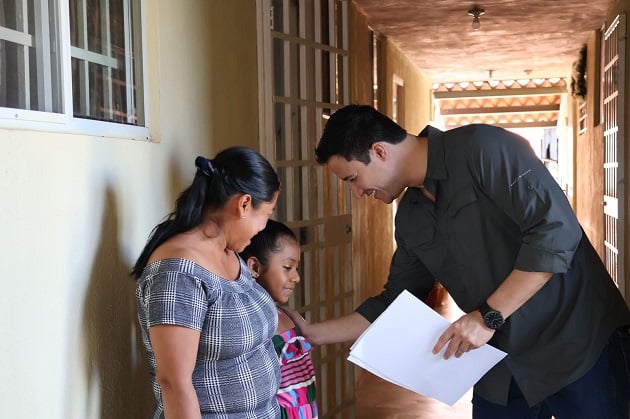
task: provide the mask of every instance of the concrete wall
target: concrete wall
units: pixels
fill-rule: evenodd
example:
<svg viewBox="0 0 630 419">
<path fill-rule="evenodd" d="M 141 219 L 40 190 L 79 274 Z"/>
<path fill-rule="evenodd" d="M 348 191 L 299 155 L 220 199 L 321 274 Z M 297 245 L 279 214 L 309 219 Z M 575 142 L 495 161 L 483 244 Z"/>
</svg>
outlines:
<svg viewBox="0 0 630 419">
<path fill-rule="evenodd" d="M 353 224 L 353 271 L 356 294 L 355 299 L 356 305 L 360 304 L 365 298 L 380 293 L 387 278 L 390 262 L 395 246 L 393 239 L 394 229 L 393 223 L 394 207 L 377 200 L 365 198 L 358 199 L 353 198 L 352 204 Z M 404 81 L 405 95 L 405 120 L 398 122 L 408 131 L 416 135 L 429 122 L 431 113 L 430 94 L 431 85 L 390 40 L 384 39 L 379 52 L 379 110 L 392 117 L 392 87 L 394 73 Z M 351 102 L 359 104 L 372 104 L 372 81 L 368 22 L 353 2 L 350 15 L 350 54 Z"/>
<path fill-rule="evenodd" d="M 0 128 L 0 183 L 1 187 L 0 226 L 1 279 L 0 308 L 1 352 L 0 417 L 15 419 L 147 418 L 153 403 L 148 374 L 138 336 L 133 281 L 128 274 L 154 225 L 170 212 L 175 196 L 189 183 L 194 172 L 194 159 L 197 154 L 212 155 L 226 146 L 240 144 L 258 148 L 258 111 L 256 57 L 256 13 L 254 1 L 154 0 L 145 2 L 146 10 L 150 142 L 23 129 Z"/>
<path fill-rule="evenodd" d="M 587 95 L 585 99 L 587 111 L 587 124 L 586 133 L 582 135 L 577 134 L 578 127 L 576 119 L 574 128 L 576 133 L 574 160 L 575 174 L 574 201 L 576 214 L 586 233 L 601 257 L 604 257 L 603 206 L 602 198 L 604 187 L 603 167 L 604 151 L 603 129 L 600 122 L 599 102 L 600 80 L 597 76 L 600 63 L 599 35 L 594 32 L 589 37 L 587 43 Z M 573 105 L 577 110 L 578 102 L 576 98 Z"/>
</svg>

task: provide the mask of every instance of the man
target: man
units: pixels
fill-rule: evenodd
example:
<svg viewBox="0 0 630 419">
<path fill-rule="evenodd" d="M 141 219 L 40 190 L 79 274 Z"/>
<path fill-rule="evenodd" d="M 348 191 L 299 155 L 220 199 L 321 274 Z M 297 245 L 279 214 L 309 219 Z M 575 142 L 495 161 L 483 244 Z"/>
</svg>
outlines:
<svg viewBox="0 0 630 419">
<path fill-rule="evenodd" d="M 404 192 L 396 216 L 396 249 L 383 293 L 364 302 L 351 315 L 311 325 L 300 322 L 306 337 L 318 344 L 354 340 L 405 289 L 424 300 L 438 278 L 465 314 L 444 332 L 434 346 L 434 354 L 444 350 L 444 358 L 459 357 L 487 342 L 509 354 L 474 386 L 473 418 L 490 418 L 628 418 L 628 370 L 623 356 L 630 339 L 626 326 L 630 324 L 630 311 L 581 228 L 565 196 L 525 139 L 500 128 L 486 125 L 471 125 L 444 132 L 429 126 L 415 137 L 369 106 L 350 105 L 332 114 L 316 150 L 316 159 L 348 184 L 357 198 L 365 195 L 390 203 Z"/>
</svg>

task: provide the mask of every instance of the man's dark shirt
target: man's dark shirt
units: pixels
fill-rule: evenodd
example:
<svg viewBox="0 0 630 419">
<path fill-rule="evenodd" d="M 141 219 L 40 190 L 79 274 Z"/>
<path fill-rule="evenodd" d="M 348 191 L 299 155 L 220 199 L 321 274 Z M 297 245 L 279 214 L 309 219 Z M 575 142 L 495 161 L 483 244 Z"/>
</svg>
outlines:
<svg viewBox="0 0 630 419">
<path fill-rule="evenodd" d="M 366 300 L 356 311 L 373 322 L 404 288 L 425 300 L 436 279 L 440 281 L 463 311 L 470 312 L 477 309 L 514 269 L 533 272 L 549 272 L 554 274 L 544 287 L 507 319 L 506 323 L 488 343 L 507 352 L 508 356 L 482 378 L 475 386 L 475 392 L 493 403 L 506 404 L 510 380 L 513 376 L 531 406 L 582 376 L 593 366 L 608 338 L 618 326 L 630 324 L 630 314 L 622 297 L 581 228 L 564 194 L 525 139 L 500 128 L 486 125 L 471 125 L 444 132 L 429 126 L 420 133 L 419 137 L 428 137 L 428 165 L 424 186 L 436 199 L 434 204 L 417 188 L 407 188 L 396 214 L 396 248 L 385 289 L 380 295 Z"/>
</svg>

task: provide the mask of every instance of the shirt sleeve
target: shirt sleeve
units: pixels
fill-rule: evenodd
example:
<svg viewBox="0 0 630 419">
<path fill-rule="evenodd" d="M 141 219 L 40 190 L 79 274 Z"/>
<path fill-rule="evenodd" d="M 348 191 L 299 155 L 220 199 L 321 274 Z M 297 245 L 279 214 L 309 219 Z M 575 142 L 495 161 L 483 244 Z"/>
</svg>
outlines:
<svg viewBox="0 0 630 419">
<path fill-rule="evenodd" d="M 407 290 L 420 299 L 425 301 L 433 287 L 435 280 L 428 270 L 416 255 L 406 250 L 404 243 L 396 232 L 397 248 L 393 256 L 387 281 L 382 292 L 377 296 L 369 298 L 355 310 L 369 321 L 373 322 L 393 301 L 403 290 Z M 399 231 L 398 227 L 395 231 Z"/>
<path fill-rule="evenodd" d="M 561 273 L 568 271 L 582 234 L 578 221 L 564 193 L 526 140 L 501 128 L 489 126 L 479 126 L 475 131 L 472 138 L 469 165 L 483 193 L 513 221 L 519 226 L 522 236 L 522 244 L 513 267 L 523 271 Z"/>
<path fill-rule="evenodd" d="M 193 276 L 177 272 L 165 272 L 156 275 L 146 284 L 143 290 L 143 302 L 147 316 L 147 323 L 148 327 L 165 324 L 182 326 L 196 330 L 201 331 L 208 308 L 208 296 L 206 290 L 201 281 Z"/>
</svg>

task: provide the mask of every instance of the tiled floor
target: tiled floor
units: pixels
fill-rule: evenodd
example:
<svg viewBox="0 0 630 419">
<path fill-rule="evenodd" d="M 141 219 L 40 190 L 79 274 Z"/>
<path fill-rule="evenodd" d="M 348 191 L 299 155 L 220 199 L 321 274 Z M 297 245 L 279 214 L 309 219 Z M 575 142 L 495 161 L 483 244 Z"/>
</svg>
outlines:
<svg viewBox="0 0 630 419">
<path fill-rule="evenodd" d="M 365 371 L 358 382 L 356 406 L 356 419 L 464 419 L 471 418 L 471 403 L 472 391 L 468 392 L 452 407 L 439 401 L 421 396 L 408 390 L 385 381 Z"/>
<path fill-rule="evenodd" d="M 465 395 L 452 407 L 433 399 L 427 398 L 383 380 L 365 371 L 361 371 L 361 377 L 357 383 L 356 400 L 356 419 L 464 419 L 471 418 L 471 404 L 472 390 Z M 442 303 L 437 304 L 436 310 L 451 321 L 458 318 L 462 313 L 448 296 Z"/>
</svg>

